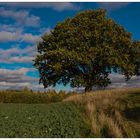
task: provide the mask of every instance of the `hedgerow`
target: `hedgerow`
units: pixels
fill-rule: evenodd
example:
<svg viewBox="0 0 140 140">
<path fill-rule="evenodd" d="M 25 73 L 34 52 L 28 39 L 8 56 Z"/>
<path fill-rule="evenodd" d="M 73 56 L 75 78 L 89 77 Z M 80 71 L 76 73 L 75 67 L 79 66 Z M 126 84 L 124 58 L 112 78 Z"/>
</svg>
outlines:
<svg viewBox="0 0 140 140">
<path fill-rule="evenodd" d="M 46 92 L 35 92 L 28 90 L 23 90 L 19 91 L 0 91 L 0 103 L 29 103 L 27 104 L 34 103 L 44 103 L 59 102 L 66 98 L 67 97 L 75 94 L 77 93 L 71 92 L 67 93 L 63 91 L 58 92 L 58 93 L 54 90 L 50 90 Z"/>
</svg>

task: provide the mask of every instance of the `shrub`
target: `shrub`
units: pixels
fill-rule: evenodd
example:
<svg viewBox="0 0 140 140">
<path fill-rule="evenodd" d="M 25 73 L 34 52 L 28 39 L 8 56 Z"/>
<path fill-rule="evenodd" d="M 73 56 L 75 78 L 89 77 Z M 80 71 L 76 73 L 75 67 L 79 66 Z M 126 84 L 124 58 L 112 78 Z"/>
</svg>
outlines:
<svg viewBox="0 0 140 140">
<path fill-rule="evenodd" d="M 0 91 L 0 103 L 30 103 L 28 104 L 33 103 L 43 103 L 58 102 L 62 101 L 64 99 L 69 96 L 71 96 L 66 93 L 67 92 L 61 91 L 58 93 L 54 90 L 50 90 L 46 92 L 33 92 L 29 90 L 25 90 L 25 89 L 21 91 Z"/>
</svg>

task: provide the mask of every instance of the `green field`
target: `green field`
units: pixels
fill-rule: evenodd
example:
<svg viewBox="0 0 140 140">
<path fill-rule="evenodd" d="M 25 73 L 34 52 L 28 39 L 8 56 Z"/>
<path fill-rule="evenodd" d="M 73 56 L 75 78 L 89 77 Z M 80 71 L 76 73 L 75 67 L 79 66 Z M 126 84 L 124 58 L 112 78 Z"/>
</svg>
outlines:
<svg viewBox="0 0 140 140">
<path fill-rule="evenodd" d="M 13 137 L 28 138 L 26 137 L 36 138 L 43 137 L 41 138 L 49 137 L 53 138 L 53 137 L 57 138 L 62 137 L 71 138 L 76 137 L 74 138 L 91 137 L 123 137 L 140 137 L 140 89 L 122 89 L 120 90 L 110 90 L 100 91 L 83 94 L 77 94 L 69 96 L 62 101 L 57 103 L 41 104 L 42 99 L 41 97 L 40 103 L 36 104 L 32 104 L 31 101 L 34 101 L 34 96 L 29 100 L 29 104 L 25 103 L 0 103 L 0 138 L 7 137 Z M 9 97 L 8 93 L 8 98 L 5 96 L 3 101 L 10 101 L 14 96 Z M 21 96 L 19 94 L 18 99 L 23 102 L 25 100 L 21 100 Z M 25 94 L 24 96 L 30 97 Z M 14 98 L 14 102 L 16 101 Z"/>
<path fill-rule="evenodd" d="M 79 112 L 79 111 L 76 107 L 76 106 L 70 103 L 55 103 L 53 104 L 48 104 L 50 105 L 44 104 L 0 104 L 0 137 L 58 137 L 87 137 L 89 132 L 87 125 L 83 117 L 83 114 Z"/>
</svg>

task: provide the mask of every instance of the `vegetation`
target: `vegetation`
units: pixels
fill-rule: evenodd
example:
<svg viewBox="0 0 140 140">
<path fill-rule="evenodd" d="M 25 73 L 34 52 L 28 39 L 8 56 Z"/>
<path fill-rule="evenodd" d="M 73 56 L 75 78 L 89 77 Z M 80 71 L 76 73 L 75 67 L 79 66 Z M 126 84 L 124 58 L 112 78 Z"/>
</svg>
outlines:
<svg viewBox="0 0 140 140">
<path fill-rule="evenodd" d="M 37 103 L 35 104 L 40 103 L 45 103 L 58 102 L 62 101 L 63 99 L 69 96 L 76 94 L 75 92 L 71 92 L 67 93 L 63 91 L 58 92 L 58 93 L 54 90 L 50 90 L 46 92 L 34 92 L 27 89 L 26 90 L 18 91 L 0 91 L 0 103 L 23 103 L 30 104 Z"/>
<path fill-rule="evenodd" d="M 26 88 L 21 91 L 0 91 L 0 137 L 18 137 L 23 138 L 32 137 L 30 138 L 40 137 L 44 138 L 47 137 L 56 138 L 63 137 L 67 138 L 75 137 L 79 138 L 86 137 L 115 137 L 113 138 L 122 137 L 140 137 L 140 89 L 128 89 L 102 90 L 94 92 L 90 92 L 93 86 L 105 87 L 112 83 L 108 75 L 113 71 L 124 75 L 126 80 L 129 80 L 132 76 L 136 76 L 140 75 L 140 41 L 133 41 L 130 33 L 106 15 L 106 10 L 90 10 L 79 13 L 74 18 L 68 18 L 64 21 L 57 24 L 51 33 L 43 35 L 42 40 L 38 45 L 38 53 L 34 61 L 34 66 L 38 69 L 40 76 L 40 81 L 44 86 L 45 88 L 59 84 L 65 85 L 69 84 L 73 87 L 85 87 L 85 94 L 77 94 L 73 92 L 68 93 L 61 91 L 58 93 L 54 91 L 42 92 L 35 92 L 31 91 Z"/>
<path fill-rule="evenodd" d="M 133 54 L 131 58 L 132 60 L 130 61 L 134 62 L 135 68 L 134 73 L 135 71 L 135 75 L 139 76 L 140 74 L 140 41 L 134 41 L 132 45 L 134 49 L 133 50 Z"/>
<path fill-rule="evenodd" d="M 77 95 L 71 96 L 64 100 L 65 101 L 71 101 L 75 103 L 77 105 L 79 105 L 83 107 L 91 125 L 92 137 L 140 137 L 140 89 L 119 89 L 117 90 L 112 90 L 98 91 L 93 94 L 92 92 L 87 94 Z"/>
<path fill-rule="evenodd" d="M 68 95 L 63 92 L 63 94 L 68 96 L 63 96 L 62 97 L 62 93 L 55 95 L 51 100 L 48 100 L 48 95 L 54 95 L 51 93 L 46 94 L 42 93 L 11 93 L 6 92 L 2 94 L 0 92 L 0 101 L 1 99 L 0 108 L 0 137 L 57 137 L 55 138 L 62 137 L 99 137 L 135 137 L 133 138 L 140 137 L 140 89 L 116 89 L 114 90 L 102 90 L 94 92 L 94 95 L 92 92 L 83 94 L 79 94 L 71 93 L 72 97 Z M 4 100 L 10 103 L 2 103 L 2 95 L 6 95 Z M 53 100 L 56 99 L 56 95 L 59 100 Z M 25 94 L 23 97 L 21 94 Z M 53 103 L 57 101 L 58 103 Z M 40 104 L 44 102 L 45 104 Z M 47 105 L 46 103 L 51 103 Z M 26 95 L 26 99 L 24 96 Z"/>
<path fill-rule="evenodd" d="M 67 137 L 88 137 L 89 129 L 88 125 L 83 117 L 83 114 L 78 110 L 74 104 L 70 103 L 56 103 L 52 104 L 48 104 L 50 105 L 42 104 L 0 104 L 0 137 L 8 137 L 33 138 L 44 137 L 42 138 L 49 137 L 55 137 L 57 138 L 62 137 L 60 138 Z"/>
<path fill-rule="evenodd" d="M 106 86 L 111 83 L 111 82 L 108 76 L 111 71 L 118 72 L 125 75 L 127 81 L 132 75 L 136 75 L 139 73 L 140 63 L 140 42 L 136 41 L 133 42 L 132 39 L 131 34 L 128 32 L 121 26 L 111 19 L 107 17 L 105 10 L 89 10 L 77 14 L 75 17 L 66 19 L 65 21 L 57 24 L 50 34 L 46 34 L 42 37 L 43 41 L 38 44 L 38 54 L 34 62 L 35 67 L 39 70 L 40 76 L 40 83 L 44 83 L 43 84 L 45 88 L 49 86 L 54 86 L 58 83 L 66 84 L 70 83 L 72 87 L 85 87 L 85 91 L 91 91 L 93 86 L 107 87 Z"/>
</svg>

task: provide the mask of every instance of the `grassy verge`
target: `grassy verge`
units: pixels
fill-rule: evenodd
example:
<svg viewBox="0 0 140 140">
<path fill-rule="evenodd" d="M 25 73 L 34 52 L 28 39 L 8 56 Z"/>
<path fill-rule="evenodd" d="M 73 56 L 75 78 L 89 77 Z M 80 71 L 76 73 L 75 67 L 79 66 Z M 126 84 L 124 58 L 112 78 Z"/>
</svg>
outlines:
<svg viewBox="0 0 140 140">
<path fill-rule="evenodd" d="M 84 111 L 90 121 L 92 134 L 91 137 L 140 137 L 140 89 L 119 89 L 117 90 L 113 90 L 97 91 L 93 93 L 88 93 L 80 95 L 77 95 L 71 96 L 64 100 L 65 101 L 69 101 L 73 102 L 78 105 L 82 106 L 84 109 Z"/>
<path fill-rule="evenodd" d="M 61 137 L 61 138 L 65 137 L 69 138 L 70 137 L 88 137 L 89 135 L 89 127 L 85 119 L 83 114 L 79 111 L 75 105 L 71 103 L 65 103 L 61 102 L 63 103 L 55 103 L 47 105 L 45 104 L 0 104 L 0 137 L 21 137 L 19 138 L 26 137 L 32 137 L 30 138 L 37 137 L 35 138 L 42 137 L 54 137 L 58 138 Z"/>
</svg>

